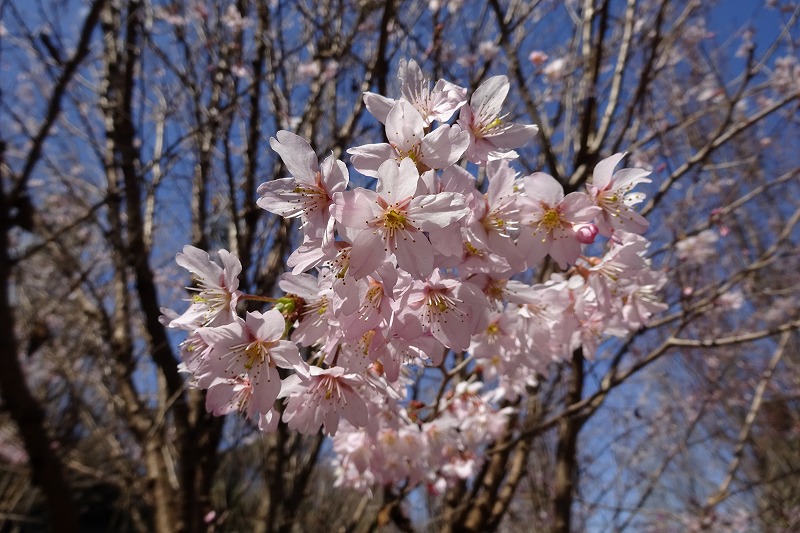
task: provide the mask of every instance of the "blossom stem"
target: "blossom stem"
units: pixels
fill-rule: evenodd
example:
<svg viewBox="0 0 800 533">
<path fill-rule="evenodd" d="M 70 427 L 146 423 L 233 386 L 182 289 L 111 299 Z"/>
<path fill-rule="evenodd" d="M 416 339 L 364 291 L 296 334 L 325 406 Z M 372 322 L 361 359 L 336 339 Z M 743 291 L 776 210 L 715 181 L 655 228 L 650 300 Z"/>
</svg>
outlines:
<svg viewBox="0 0 800 533">
<path fill-rule="evenodd" d="M 280 301 L 280 299 L 250 294 L 244 294 L 239 298 L 246 300 L 260 301 L 267 302 L 276 303 Z"/>
</svg>

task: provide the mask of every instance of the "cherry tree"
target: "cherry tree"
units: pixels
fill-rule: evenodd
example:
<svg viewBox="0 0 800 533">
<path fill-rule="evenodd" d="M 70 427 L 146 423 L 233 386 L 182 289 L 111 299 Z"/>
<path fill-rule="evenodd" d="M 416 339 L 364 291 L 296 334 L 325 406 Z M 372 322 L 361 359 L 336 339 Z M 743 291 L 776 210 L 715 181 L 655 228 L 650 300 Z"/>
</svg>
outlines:
<svg viewBox="0 0 800 533">
<path fill-rule="evenodd" d="M 402 530 L 791 530 L 798 527 L 796 470 L 798 209 L 797 106 L 797 7 L 788 2 L 714 3 L 656 1 L 302 2 L 104 0 L 30 3 L 0 2 L 1 113 L 5 127 L 0 136 L 0 335 L 2 518 L 8 526 L 51 520 L 67 531 L 90 527 L 158 531 L 398 528 Z"/>
</svg>

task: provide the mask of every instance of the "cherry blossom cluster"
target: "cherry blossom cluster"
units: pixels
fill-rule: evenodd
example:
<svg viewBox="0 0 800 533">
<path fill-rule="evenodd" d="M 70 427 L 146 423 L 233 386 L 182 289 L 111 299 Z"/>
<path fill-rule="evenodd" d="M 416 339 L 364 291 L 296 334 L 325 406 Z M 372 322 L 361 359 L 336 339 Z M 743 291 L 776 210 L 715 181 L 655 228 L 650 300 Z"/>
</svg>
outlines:
<svg viewBox="0 0 800 533">
<path fill-rule="evenodd" d="M 469 477 L 480 465 L 481 451 L 504 432 L 514 401 L 546 375 L 549 366 L 579 353 L 590 360 L 606 336 L 622 336 L 642 326 L 652 314 L 664 309 L 657 294 L 667 279 L 647 261 L 646 220 L 632 208 L 645 198 L 631 189 L 649 180 L 645 169 L 627 168 L 615 171 L 625 154 L 616 154 L 597 163 L 587 190 L 567 193 L 554 177 L 540 172 L 520 177 L 511 165 L 519 149 L 536 135 L 536 126 L 511 123 L 501 109 L 511 86 L 505 76 L 489 77 L 467 100 L 467 90 L 442 79 L 432 85 L 414 61 L 400 62 L 400 96 L 395 99 L 367 92 L 364 97 L 367 110 L 384 125 L 387 142 L 349 148 L 351 167 L 374 182 L 374 188 L 351 187 L 348 166 L 331 154 L 321 162 L 310 145 L 296 134 L 280 130 L 270 141 L 290 175 L 261 185 L 258 206 L 272 213 L 299 220 L 304 242 L 287 259 L 291 270 L 280 278 L 281 297 L 245 295 L 238 291 L 239 259 L 220 249 L 221 267 L 203 251 L 187 245 L 176 260 L 196 278 L 191 306 L 181 315 L 165 309 L 165 324 L 189 332 L 182 345 L 183 367 L 196 387 L 207 389 L 206 408 L 218 416 L 238 410 L 266 431 L 274 430 L 281 419 L 290 428 L 309 435 L 321 430 L 333 437 L 340 483 L 365 488 L 402 481 L 441 489 L 450 480 Z M 237 303 L 244 298 L 273 302 L 271 310 L 237 315 Z M 440 386 L 428 392 L 414 380 L 423 375 L 435 377 Z M 529 281 L 544 268 L 550 273 L 542 283 Z"/>
</svg>

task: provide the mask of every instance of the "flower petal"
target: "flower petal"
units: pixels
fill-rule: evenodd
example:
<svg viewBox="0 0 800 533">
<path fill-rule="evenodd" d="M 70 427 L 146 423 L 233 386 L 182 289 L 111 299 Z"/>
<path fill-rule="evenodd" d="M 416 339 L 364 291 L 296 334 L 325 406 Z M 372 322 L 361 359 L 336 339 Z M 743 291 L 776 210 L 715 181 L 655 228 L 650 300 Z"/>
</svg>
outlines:
<svg viewBox="0 0 800 533">
<path fill-rule="evenodd" d="M 438 128 L 424 137 L 422 141 L 422 160 L 428 167 L 436 169 L 443 169 L 449 167 L 459 160 L 469 145 L 470 139 L 469 133 L 463 130 L 457 125 L 452 126 L 444 125 Z"/>
<path fill-rule="evenodd" d="M 398 267 L 404 269 L 416 279 L 423 279 L 430 275 L 433 270 L 434 251 L 432 246 L 425 235 L 419 232 L 414 232 L 409 235 L 397 239 L 396 243 L 396 247 L 393 251 L 397 259 Z M 374 251 L 372 253 L 376 255 Z"/>
<path fill-rule="evenodd" d="M 627 153 L 617 153 L 598 162 L 594 169 L 592 183 L 596 187 L 601 190 L 605 189 L 609 184 L 613 174 L 613 170 L 625 156 Z"/>
<path fill-rule="evenodd" d="M 377 230 L 369 229 L 362 230 L 354 241 L 351 250 L 349 272 L 356 280 L 360 279 L 372 273 L 380 267 L 386 260 L 388 249 L 383 237 Z"/>
<path fill-rule="evenodd" d="M 509 91 L 510 85 L 508 78 L 504 75 L 491 77 L 483 82 L 473 94 L 470 100 L 470 105 L 474 111 L 478 121 L 495 118 L 500 114 L 503 103 Z"/>
<path fill-rule="evenodd" d="M 285 130 L 277 131 L 276 138 L 270 138 L 270 145 L 279 155 L 283 161 L 290 175 L 303 184 L 316 185 L 316 173 L 318 170 L 318 160 L 315 153 L 307 141 L 301 137 L 295 134 Z"/>
<path fill-rule="evenodd" d="M 522 178 L 524 184 L 526 196 L 537 203 L 544 203 L 551 207 L 555 206 L 561 202 L 564 198 L 564 193 L 562 185 L 553 177 L 545 173 L 538 172 Z"/>
<path fill-rule="evenodd" d="M 365 104 L 368 111 L 381 123 L 385 124 L 388 114 L 394 106 L 397 101 L 372 92 L 365 92 L 363 98 Z"/>
</svg>

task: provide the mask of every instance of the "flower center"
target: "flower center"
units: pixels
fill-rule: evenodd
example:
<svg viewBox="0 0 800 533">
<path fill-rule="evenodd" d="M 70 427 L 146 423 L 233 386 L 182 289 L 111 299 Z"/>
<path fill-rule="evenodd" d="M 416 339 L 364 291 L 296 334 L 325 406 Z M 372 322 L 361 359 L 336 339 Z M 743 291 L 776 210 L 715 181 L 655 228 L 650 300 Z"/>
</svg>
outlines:
<svg viewBox="0 0 800 533">
<path fill-rule="evenodd" d="M 395 209 L 390 209 L 385 212 L 384 217 L 384 227 L 390 230 L 396 230 L 404 228 L 406 221 L 406 217 L 399 211 Z"/>
<path fill-rule="evenodd" d="M 380 305 L 383 291 L 383 286 L 380 284 L 373 281 L 370 283 L 370 287 L 367 292 L 365 300 L 370 302 L 376 307 Z"/>
<path fill-rule="evenodd" d="M 551 208 L 544 215 L 541 219 L 540 223 L 548 232 L 552 231 L 558 227 L 561 226 L 562 222 L 561 214 L 558 210 Z"/>
<path fill-rule="evenodd" d="M 262 341 L 256 341 L 249 344 L 244 351 L 247 360 L 244 365 L 245 369 L 249 372 L 256 364 L 260 364 L 268 360 L 268 349 Z"/>
<path fill-rule="evenodd" d="M 501 126 L 503 122 L 501 118 L 498 117 L 490 122 L 482 126 L 477 133 L 480 135 L 475 135 L 481 137 L 490 133 L 495 129 Z"/>
<path fill-rule="evenodd" d="M 484 251 L 477 248 L 473 245 L 467 242 L 464 243 L 466 249 L 469 256 L 482 258 L 486 255 Z"/>
</svg>

